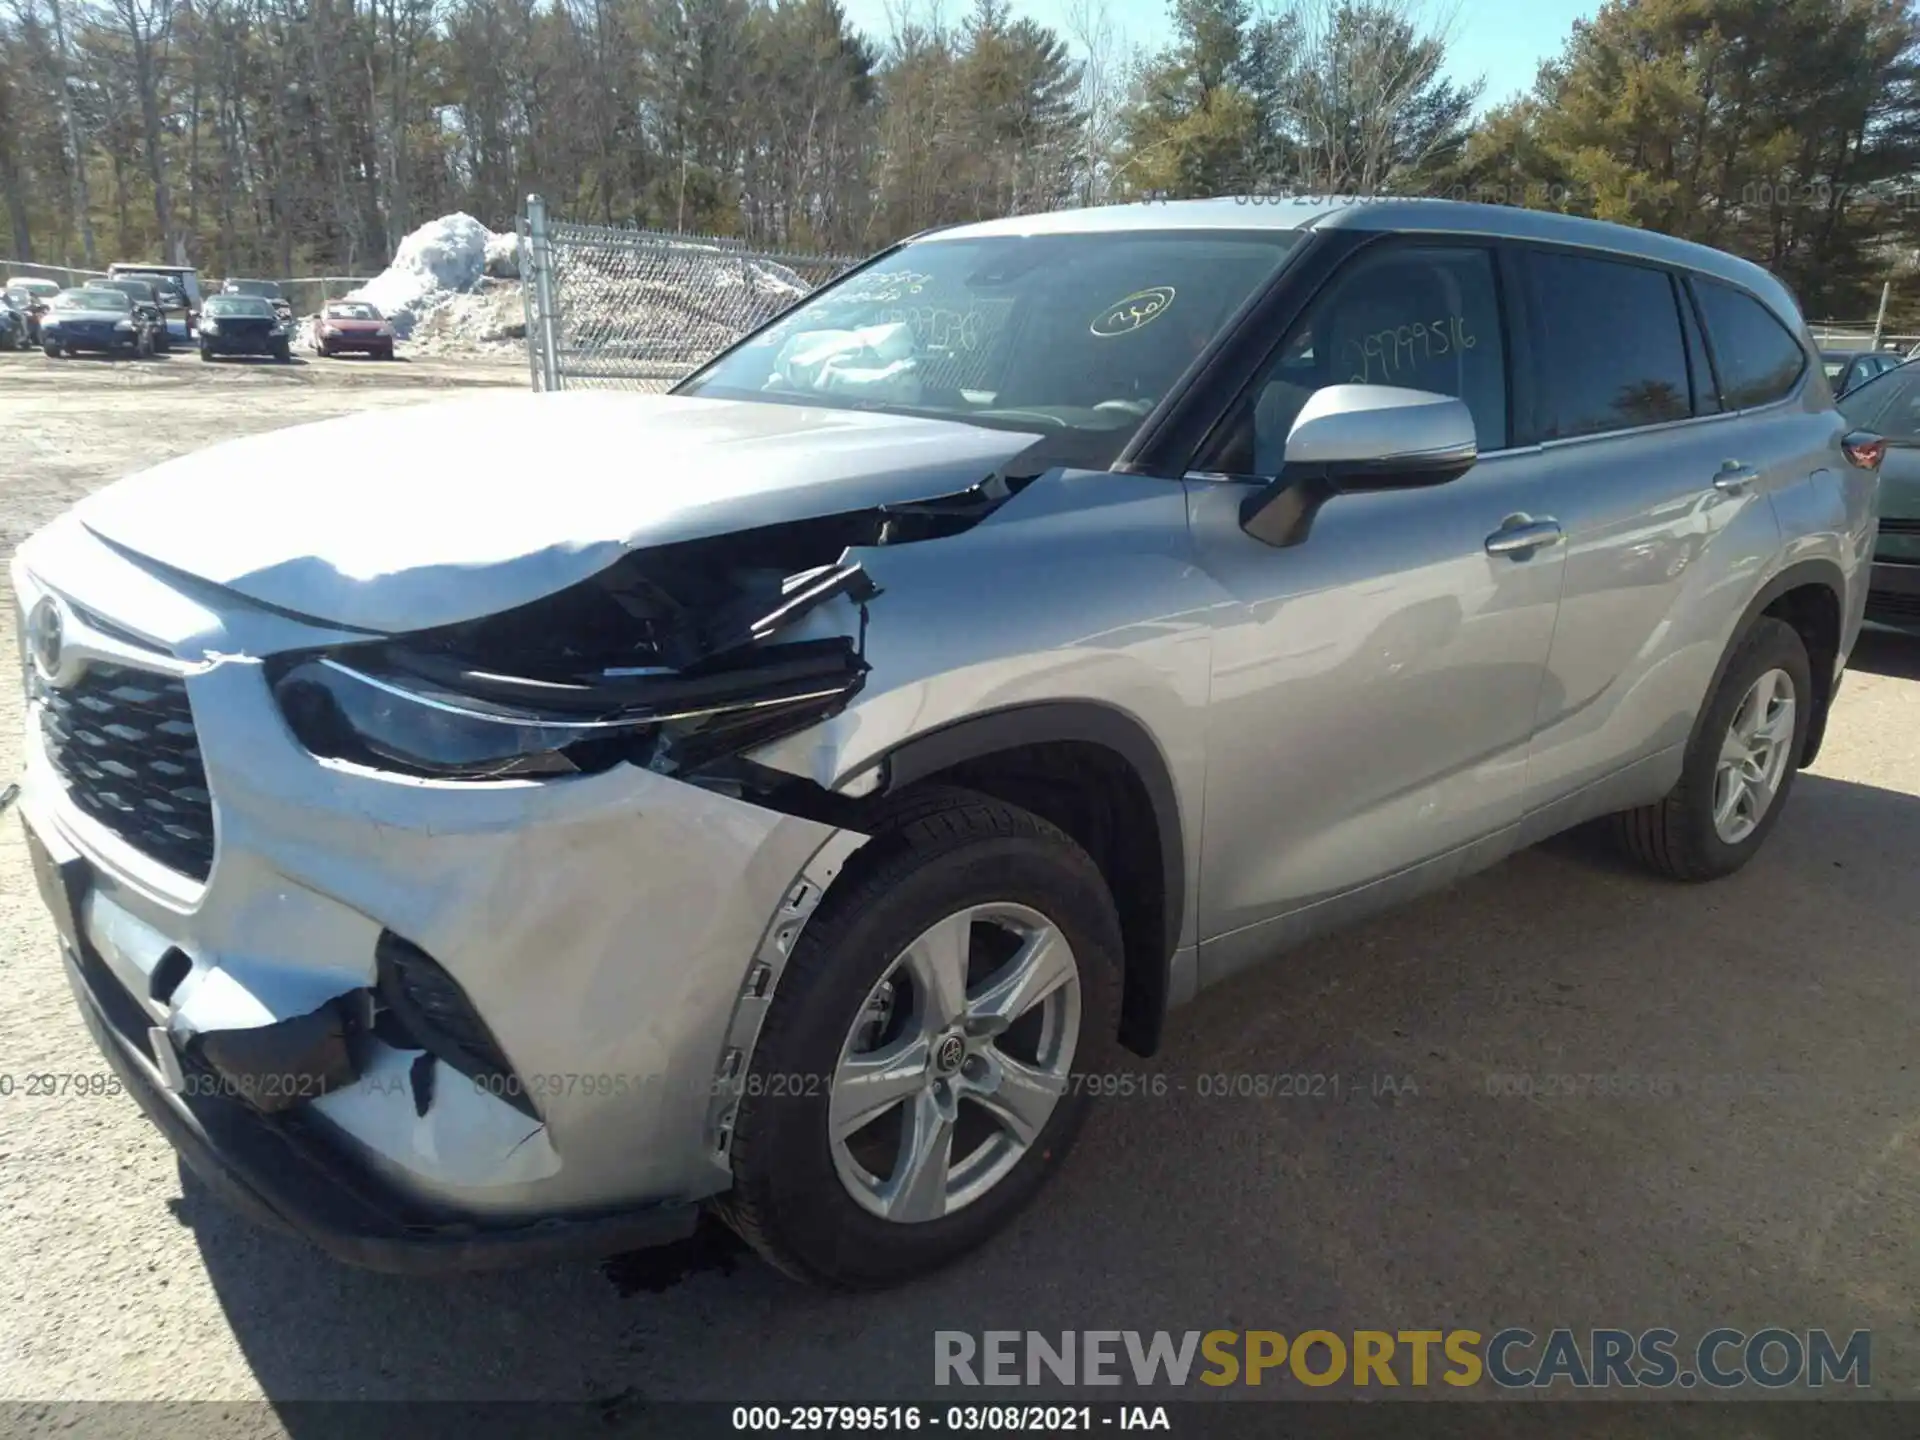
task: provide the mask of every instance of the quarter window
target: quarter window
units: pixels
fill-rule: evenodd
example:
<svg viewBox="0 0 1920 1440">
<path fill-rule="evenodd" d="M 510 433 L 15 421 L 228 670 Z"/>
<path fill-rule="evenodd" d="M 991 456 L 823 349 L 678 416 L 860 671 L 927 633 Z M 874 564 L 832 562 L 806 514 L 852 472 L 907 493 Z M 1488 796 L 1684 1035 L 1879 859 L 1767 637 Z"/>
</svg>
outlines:
<svg viewBox="0 0 1920 1440">
<path fill-rule="evenodd" d="M 1560 439 L 1649 425 L 1687 417 L 1693 413 L 1688 365 L 1675 284 L 1666 272 L 1648 267 L 1559 252 L 1535 252 L 1528 257 L 1533 312 L 1538 333 L 1539 439 Z"/>
<path fill-rule="evenodd" d="M 1805 366 L 1805 355 L 1797 339 L 1768 309 L 1753 297 L 1716 282 L 1698 278 L 1692 281 L 1706 327 L 1725 402 L 1730 409 L 1746 408 L 1782 399 L 1793 390 Z"/>
<path fill-rule="evenodd" d="M 1200 467 L 1232 474 L 1274 475 L 1283 467 L 1287 434 L 1308 398 L 1322 387 L 1339 384 L 1376 384 L 1428 391 L 1464 399 L 1473 415 L 1479 448 L 1492 451 L 1508 445 L 1505 351 L 1492 257 L 1488 251 L 1467 247 L 1401 246 L 1360 258 L 1334 278 L 1291 331 Z"/>
</svg>

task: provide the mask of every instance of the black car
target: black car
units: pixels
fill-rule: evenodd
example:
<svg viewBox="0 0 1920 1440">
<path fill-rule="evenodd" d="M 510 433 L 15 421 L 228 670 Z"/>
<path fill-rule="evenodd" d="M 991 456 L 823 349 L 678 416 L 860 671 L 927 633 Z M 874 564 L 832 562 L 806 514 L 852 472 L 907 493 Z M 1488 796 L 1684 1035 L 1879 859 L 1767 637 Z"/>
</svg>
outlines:
<svg viewBox="0 0 1920 1440">
<path fill-rule="evenodd" d="M 220 356 L 249 355 L 270 355 L 281 363 L 291 362 L 291 353 L 288 327 L 282 322 L 269 299 L 225 293 L 207 298 L 202 308 L 199 325 L 199 353 L 204 362 Z"/>
<path fill-rule="evenodd" d="M 166 316 L 176 316 L 182 321 L 182 330 L 190 339 L 196 319 L 192 301 L 177 276 L 154 272 L 136 271 L 119 271 L 114 278 L 143 281 L 152 287 L 157 302 Z"/>
<path fill-rule="evenodd" d="M 0 350 L 26 350 L 33 344 L 29 334 L 29 316 L 15 309 L 11 300 L 0 294 Z"/>
<path fill-rule="evenodd" d="M 278 283 L 268 280 L 246 279 L 229 279 L 223 282 L 221 293 L 227 295 L 240 295 L 269 300 L 282 323 L 290 326 L 294 318 L 291 303 L 284 296 Z"/>
<path fill-rule="evenodd" d="M 1836 398 L 1846 395 L 1867 381 L 1902 364 L 1903 360 L 1898 354 L 1887 351 L 1822 351 L 1821 356 L 1823 369 Z"/>
<path fill-rule="evenodd" d="M 58 292 L 59 287 L 41 280 L 19 280 L 9 279 L 4 290 L 6 307 L 26 319 L 26 343 L 29 347 L 41 344 L 40 324 L 52 295 Z"/>
<path fill-rule="evenodd" d="M 152 354 L 153 332 L 150 324 L 135 314 L 131 299 L 121 290 L 88 285 L 59 291 L 52 299 L 39 327 L 43 352 L 50 358 L 87 351 L 140 358 Z"/>
<path fill-rule="evenodd" d="M 154 283 L 144 278 L 124 277 L 113 277 L 90 282 L 90 288 L 114 288 L 128 295 L 136 315 L 148 324 L 153 333 L 153 349 L 159 353 L 171 350 L 171 338 L 167 325 L 166 313 Z"/>
</svg>

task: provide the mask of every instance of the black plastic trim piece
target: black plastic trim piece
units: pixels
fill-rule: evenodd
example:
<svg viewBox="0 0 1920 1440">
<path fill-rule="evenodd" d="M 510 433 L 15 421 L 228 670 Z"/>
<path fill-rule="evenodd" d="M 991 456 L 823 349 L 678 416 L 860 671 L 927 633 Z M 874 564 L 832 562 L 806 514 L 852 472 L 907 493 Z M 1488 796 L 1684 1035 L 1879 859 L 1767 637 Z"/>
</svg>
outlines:
<svg viewBox="0 0 1920 1440">
<path fill-rule="evenodd" d="M 967 761 L 1027 746 L 1068 741 L 1099 745 L 1118 755 L 1140 779 L 1154 813 L 1162 869 L 1163 923 L 1160 963 L 1142 977 L 1147 987 L 1124 1018 L 1132 1042 L 1146 1054 L 1157 1045 L 1169 991 L 1168 963 L 1178 945 L 1186 908 L 1184 835 L 1177 796 L 1168 764 L 1150 733 L 1134 718 L 1109 706 L 1087 701 L 1049 701 L 1018 705 L 969 717 L 903 742 L 884 756 L 884 791 L 890 793 Z"/>
<path fill-rule="evenodd" d="M 1844 626 L 1846 583 L 1840 568 L 1830 560 L 1810 559 L 1792 565 L 1768 582 L 1748 605 L 1722 653 L 1705 694 L 1708 699 L 1716 693 L 1726 669 L 1750 629 L 1774 602 L 1790 591 L 1816 585 L 1826 588 L 1833 596 Z M 1815 673 L 1813 677 L 1819 696 L 1797 768 L 1806 768 L 1817 757 L 1839 678 L 1830 668 L 1826 674 Z M 1695 730 L 1707 711 L 1707 701 L 1703 700 Z"/>
</svg>

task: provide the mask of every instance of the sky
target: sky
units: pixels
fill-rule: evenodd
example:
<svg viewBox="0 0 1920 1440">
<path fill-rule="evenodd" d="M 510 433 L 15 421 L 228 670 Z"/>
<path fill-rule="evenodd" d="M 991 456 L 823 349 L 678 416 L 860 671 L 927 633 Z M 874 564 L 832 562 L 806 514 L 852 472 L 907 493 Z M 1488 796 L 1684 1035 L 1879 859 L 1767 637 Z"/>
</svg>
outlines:
<svg viewBox="0 0 1920 1440">
<path fill-rule="evenodd" d="M 1448 68 L 1456 82 L 1486 77 L 1483 106 L 1491 106 L 1531 87 L 1539 60 L 1558 54 L 1574 20 L 1594 13 L 1598 0 L 1461 0 L 1452 21 Z M 1153 49 L 1165 43 L 1169 35 L 1168 0 L 1095 0 L 1103 5 L 1116 31 L 1129 42 Z M 842 0 L 853 24 L 877 39 L 889 34 L 902 0 Z M 1032 18 L 1071 38 L 1074 0 L 1010 0 L 1013 16 Z M 941 11 L 948 20 L 958 19 L 969 7 L 969 0 L 941 0 Z M 1420 12 L 1432 17 L 1444 16 L 1446 11 L 1431 3 Z M 911 7 L 923 14 L 930 0 L 910 0 Z"/>
</svg>

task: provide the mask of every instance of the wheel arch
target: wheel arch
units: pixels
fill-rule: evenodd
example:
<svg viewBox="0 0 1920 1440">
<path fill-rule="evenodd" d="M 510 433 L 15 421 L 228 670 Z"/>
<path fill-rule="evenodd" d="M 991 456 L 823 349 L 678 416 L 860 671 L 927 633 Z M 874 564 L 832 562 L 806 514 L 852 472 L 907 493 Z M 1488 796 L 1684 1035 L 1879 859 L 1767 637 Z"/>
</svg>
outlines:
<svg viewBox="0 0 1920 1440">
<path fill-rule="evenodd" d="M 883 754 L 880 793 L 890 795 L 933 781 L 963 785 L 1031 810 L 1064 829 L 1088 850 L 1108 880 L 1121 920 L 1125 949 L 1120 1040 L 1133 1052 L 1149 1056 L 1157 1049 L 1170 996 L 1170 964 L 1183 927 L 1186 903 L 1186 842 L 1172 770 L 1152 734 L 1139 720 L 1117 708 L 1091 701 L 1039 701 L 976 714 L 906 740 Z"/>
<path fill-rule="evenodd" d="M 1847 584 L 1839 565 L 1828 558 L 1811 558 L 1792 563 L 1763 585 L 1741 616 L 1721 654 L 1706 692 L 1709 699 L 1717 692 L 1727 668 L 1743 640 L 1761 618 L 1770 616 L 1789 623 L 1800 635 L 1808 651 L 1814 695 L 1805 743 L 1795 766 L 1803 769 L 1812 764 L 1820 749 L 1838 680 L 1836 675 Z M 1704 714 L 1708 701 L 1703 700 L 1699 713 Z"/>
</svg>

